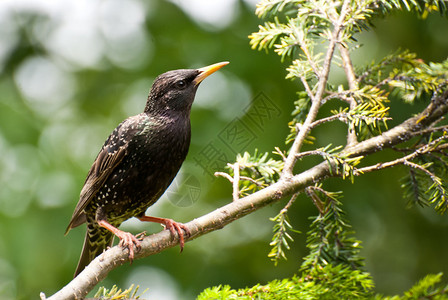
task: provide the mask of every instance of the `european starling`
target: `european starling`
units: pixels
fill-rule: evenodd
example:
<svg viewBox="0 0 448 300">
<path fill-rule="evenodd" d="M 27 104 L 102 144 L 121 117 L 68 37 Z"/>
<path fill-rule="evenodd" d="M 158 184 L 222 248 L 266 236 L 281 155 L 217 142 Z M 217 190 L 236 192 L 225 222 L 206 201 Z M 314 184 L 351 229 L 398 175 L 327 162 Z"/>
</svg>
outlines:
<svg viewBox="0 0 448 300">
<path fill-rule="evenodd" d="M 97 256 L 113 243 L 114 234 L 120 239 L 120 245 L 129 249 L 129 257 L 131 261 L 134 257 L 134 244 L 138 251 L 140 245 L 139 239 L 130 233 L 117 228 L 123 221 L 136 216 L 139 220 L 161 223 L 174 235 L 178 234 L 182 251 L 184 244 L 184 232 L 190 234 L 186 226 L 169 219 L 145 216 L 145 211 L 158 200 L 173 180 L 186 157 L 189 148 L 191 132 L 190 121 L 190 110 L 199 84 L 209 75 L 229 63 L 223 62 L 198 69 L 183 69 L 166 72 L 155 79 L 148 97 L 144 112 L 126 119 L 108 137 L 90 169 L 80 195 L 80 199 L 74 211 L 66 232 L 86 222 L 87 229 L 82 253 L 75 273 L 75 277 Z"/>
</svg>

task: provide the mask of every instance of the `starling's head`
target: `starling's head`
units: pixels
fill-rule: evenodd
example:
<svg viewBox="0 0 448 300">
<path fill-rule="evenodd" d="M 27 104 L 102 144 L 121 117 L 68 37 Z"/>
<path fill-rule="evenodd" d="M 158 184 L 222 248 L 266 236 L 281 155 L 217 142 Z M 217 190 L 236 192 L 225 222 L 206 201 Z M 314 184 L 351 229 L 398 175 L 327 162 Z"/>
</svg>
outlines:
<svg viewBox="0 0 448 300">
<path fill-rule="evenodd" d="M 198 85 L 208 76 L 229 63 L 227 62 L 222 62 L 198 69 L 183 69 L 171 71 L 162 74 L 157 77 L 154 82 L 151 89 L 145 109 L 145 112 L 150 113 L 158 113 L 172 111 L 189 112 L 195 96 Z"/>
</svg>

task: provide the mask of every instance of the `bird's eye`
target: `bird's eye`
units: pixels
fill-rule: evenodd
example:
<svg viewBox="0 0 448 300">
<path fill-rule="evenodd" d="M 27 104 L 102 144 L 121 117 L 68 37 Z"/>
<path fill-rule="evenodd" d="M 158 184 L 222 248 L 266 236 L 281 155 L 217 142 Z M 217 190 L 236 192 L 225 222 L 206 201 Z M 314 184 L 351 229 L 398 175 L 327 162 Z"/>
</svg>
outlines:
<svg viewBox="0 0 448 300">
<path fill-rule="evenodd" d="M 180 89 L 182 89 L 186 87 L 187 85 L 185 81 L 184 80 L 180 80 L 176 82 L 176 87 Z"/>
</svg>

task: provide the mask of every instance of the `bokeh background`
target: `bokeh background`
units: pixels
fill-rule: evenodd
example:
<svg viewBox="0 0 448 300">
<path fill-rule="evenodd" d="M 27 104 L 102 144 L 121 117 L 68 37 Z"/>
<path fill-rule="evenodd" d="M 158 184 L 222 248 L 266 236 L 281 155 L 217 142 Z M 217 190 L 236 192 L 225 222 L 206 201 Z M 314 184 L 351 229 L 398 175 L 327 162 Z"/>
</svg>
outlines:
<svg viewBox="0 0 448 300">
<path fill-rule="evenodd" d="M 272 151 L 276 145 L 283 149 L 296 91 L 301 88 L 298 82 L 284 81 L 286 62 L 282 64 L 276 54 L 250 50 L 248 36 L 263 22 L 254 16 L 255 0 L 149 0 L 2 0 L 0 4 L 0 299 L 36 299 L 41 291 L 51 295 L 71 280 L 83 242 L 84 228 L 77 228 L 64 237 L 64 232 L 76 203 L 87 172 L 106 137 L 125 117 L 142 112 L 152 80 L 159 74 L 171 69 L 200 67 L 228 59 L 231 63 L 200 85 L 192 113 L 192 143 L 188 158 L 170 190 L 148 213 L 186 222 L 231 201 L 231 186 L 226 180 L 210 175 L 234 159 L 236 151 Z M 225 283 L 238 288 L 296 274 L 305 252 L 305 234 L 295 234 L 288 260 L 275 267 L 267 257 L 272 227 L 269 217 L 275 216 L 286 202 L 279 203 L 237 221 L 223 229 L 188 243 L 182 254 L 175 248 L 114 270 L 102 284 L 109 288 L 115 283 L 126 289 L 132 282 L 149 289 L 143 298 L 162 299 L 192 299 L 206 287 Z M 448 272 L 448 218 L 438 215 L 430 208 L 406 208 L 399 182 L 406 170 L 398 168 L 357 178 L 353 184 L 336 179 L 328 180 L 324 185 L 329 191 L 344 190 L 344 206 L 358 238 L 363 241 L 367 269 L 373 275 L 378 292 L 388 294 L 402 292 L 427 273 Z M 352 54 L 355 65 L 367 64 L 401 48 L 413 51 L 426 61 L 440 61 L 447 58 L 448 50 L 448 21 L 434 13 L 423 21 L 407 12 L 374 19 L 375 28 L 357 36 L 363 46 Z M 310 201 L 301 195 L 291 210 L 290 219 L 295 228 L 303 232 L 308 231 L 308 217 L 317 214 Z M 337 124 L 317 129 L 318 146 L 344 143 L 345 126 Z M 410 105 L 392 101 L 393 125 L 425 106 L 425 102 Z M 131 220 L 122 225 L 127 230 L 157 232 L 161 228 L 156 224 L 142 224 Z M 334 83 L 344 83 L 341 71 L 334 68 L 331 78 Z M 241 129 L 246 134 L 236 139 L 231 133 Z"/>
</svg>

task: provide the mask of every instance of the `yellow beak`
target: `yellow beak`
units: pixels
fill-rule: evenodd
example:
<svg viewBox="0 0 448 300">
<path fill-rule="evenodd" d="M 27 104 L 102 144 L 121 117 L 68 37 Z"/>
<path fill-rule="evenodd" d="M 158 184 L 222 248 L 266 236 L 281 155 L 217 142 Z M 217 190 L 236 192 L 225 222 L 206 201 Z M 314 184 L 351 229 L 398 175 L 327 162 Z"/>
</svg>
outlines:
<svg viewBox="0 0 448 300">
<path fill-rule="evenodd" d="M 218 63 L 208 66 L 198 69 L 199 73 L 200 72 L 198 76 L 193 80 L 194 84 L 197 85 L 201 82 L 207 77 L 229 63 L 229 62 L 225 61 L 227 62 L 222 62 Z"/>
</svg>

